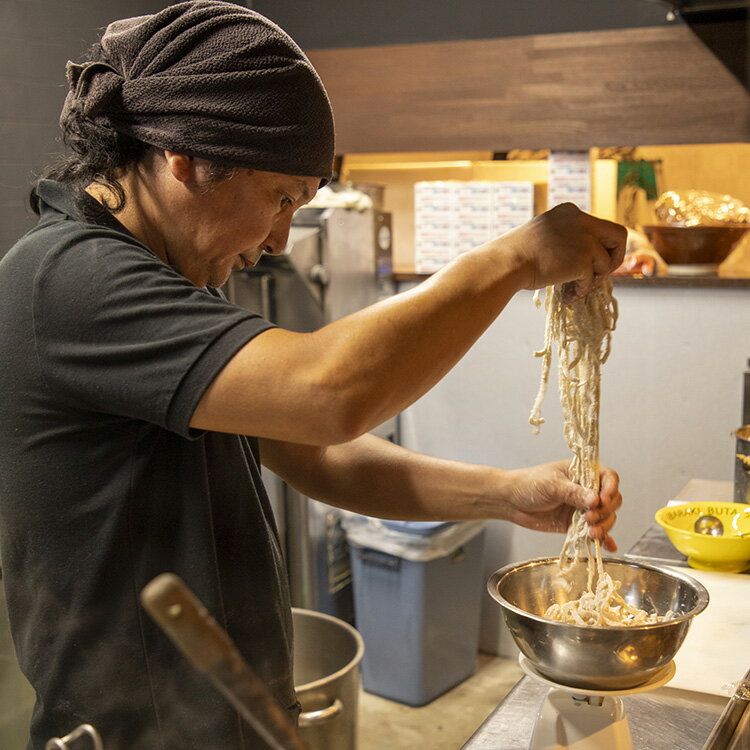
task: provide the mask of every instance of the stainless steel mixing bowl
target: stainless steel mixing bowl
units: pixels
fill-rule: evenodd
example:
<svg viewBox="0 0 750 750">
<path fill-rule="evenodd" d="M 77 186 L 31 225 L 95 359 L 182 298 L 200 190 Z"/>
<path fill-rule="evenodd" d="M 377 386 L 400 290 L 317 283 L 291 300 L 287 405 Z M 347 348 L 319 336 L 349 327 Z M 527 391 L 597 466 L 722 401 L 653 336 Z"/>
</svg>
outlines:
<svg viewBox="0 0 750 750">
<path fill-rule="evenodd" d="M 629 689 L 645 683 L 671 661 L 683 642 L 693 618 L 708 605 L 708 593 L 702 585 L 687 575 L 621 558 L 606 558 L 605 568 L 615 581 L 621 581 L 619 593 L 629 604 L 662 615 L 671 610 L 675 615 L 670 621 L 647 625 L 613 627 L 572 625 L 546 619 L 542 616 L 550 604 L 578 598 L 586 587 L 586 564 L 576 565 L 572 571 L 572 589 L 567 591 L 563 580 L 559 575 L 558 558 L 545 557 L 508 565 L 492 574 L 488 581 L 489 594 L 501 605 L 506 623 L 518 647 L 540 673 L 556 683 L 593 690 Z"/>
</svg>

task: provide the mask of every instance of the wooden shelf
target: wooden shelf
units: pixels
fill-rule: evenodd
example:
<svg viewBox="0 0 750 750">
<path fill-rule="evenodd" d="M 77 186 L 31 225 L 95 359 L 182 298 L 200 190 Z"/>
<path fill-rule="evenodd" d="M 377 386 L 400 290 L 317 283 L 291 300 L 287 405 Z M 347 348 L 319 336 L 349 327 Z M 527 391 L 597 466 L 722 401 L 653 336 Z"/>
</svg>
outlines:
<svg viewBox="0 0 750 750">
<path fill-rule="evenodd" d="M 750 288 L 750 278 L 732 278 L 712 276 L 681 276 L 647 277 L 615 276 L 613 280 L 614 286 L 623 286 L 673 288 Z M 431 274 L 420 274 L 412 270 L 404 269 L 397 269 L 393 275 L 393 280 L 398 283 L 405 283 L 424 280 Z"/>
<path fill-rule="evenodd" d="M 686 25 L 524 36 L 518 37 L 309 51 L 309 56 L 326 86 L 336 114 L 337 146 L 339 153 L 535 149 L 576 150 L 595 146 L 745 142 L 750 132 L 750 96 L 745 88 Z"/>
</svg>

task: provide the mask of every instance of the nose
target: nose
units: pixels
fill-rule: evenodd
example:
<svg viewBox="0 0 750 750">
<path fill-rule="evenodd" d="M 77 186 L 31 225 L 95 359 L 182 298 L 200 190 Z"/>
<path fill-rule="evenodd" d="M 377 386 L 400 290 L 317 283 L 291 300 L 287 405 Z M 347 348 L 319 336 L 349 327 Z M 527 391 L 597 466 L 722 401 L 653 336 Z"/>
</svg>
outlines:
<svg viewBox="0 0 750 750">
<path fill-rule="evenodd" d="M 286 248 L 290 232 L 292 217 L 287 218 L 282 218 L 277 221 L 272 228 L 263 245 L 265 253 L 272 255 L 280 255 Z"/>
</svg>

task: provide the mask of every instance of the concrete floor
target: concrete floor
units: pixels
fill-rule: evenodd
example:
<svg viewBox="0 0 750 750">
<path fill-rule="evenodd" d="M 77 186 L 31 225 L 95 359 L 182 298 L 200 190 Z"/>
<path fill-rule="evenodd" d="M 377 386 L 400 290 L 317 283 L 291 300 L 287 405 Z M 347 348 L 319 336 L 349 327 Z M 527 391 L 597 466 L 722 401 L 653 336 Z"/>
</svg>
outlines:
<svg viewBox="0 0 750 750">
<path fill-rule="evenodd" d="M 358 737 L 359 750 L 459 750 L 523 674 L 517 662 L 479 653 L 476 673 L 458 686 L 424 706 L 416 708 L 390 701 L 363 691 L 360 698 Z"/>
</svg>

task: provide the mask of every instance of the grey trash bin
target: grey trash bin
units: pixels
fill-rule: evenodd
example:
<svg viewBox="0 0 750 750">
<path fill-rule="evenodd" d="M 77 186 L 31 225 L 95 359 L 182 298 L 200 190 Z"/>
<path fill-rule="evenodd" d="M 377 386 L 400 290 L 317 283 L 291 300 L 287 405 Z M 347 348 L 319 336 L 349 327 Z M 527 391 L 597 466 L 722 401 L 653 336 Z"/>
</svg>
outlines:
<svg viewBox="0 0 750 750">
<path fill-rule="evenodd" d="M 473 674 L 476 668 L 481 602 L 484 590 L 482 565 L 485 523 L 445 523 L 368 520 L 377 522 L 367 527 L 354 520 L 345 525 L 351 550 L 356 625 L 364 640 L 366 648 L 362 670 L 365 691 L 412 706 L 424 705 Z"/>
</svg>

